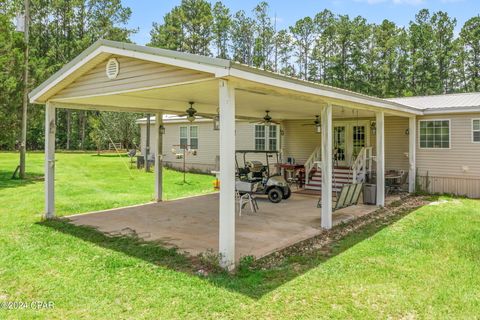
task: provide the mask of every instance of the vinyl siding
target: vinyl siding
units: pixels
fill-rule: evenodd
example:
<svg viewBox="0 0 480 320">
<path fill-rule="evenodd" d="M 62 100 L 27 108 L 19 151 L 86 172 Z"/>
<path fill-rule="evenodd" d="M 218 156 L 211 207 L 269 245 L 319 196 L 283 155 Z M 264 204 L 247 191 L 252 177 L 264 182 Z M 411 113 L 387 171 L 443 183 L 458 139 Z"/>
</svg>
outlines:
<svg viewBox="0 0 480 320">
<path fill-rule="evenodd" d="M 418 120 L 430 120 L 439 119 L 450 120 L 450 149 L 425 149 L 419 148 L 419 133 L 417 133 L 417 165 L 419 178 L 418 182 L 423 190 L 434 193 L 450 193 L 460 195 L 464 195 L 475 198 L 480 198 L 480 143 L 472 143 L 472 119 L 476 118 L 480 118 L 480 113 L 474 113 L 470 114 L 433 115 L 417 117 Z"/>
<path fill-rule="evenodd" d="M 196 155 L 191 154 L 186 156 L 186 165 L 189 170 L 197 170 L 207 172 L 214 170 L 218 170 L 219 142 L 219 131 L 214 131 L 212 122 L 194 122 L 193 124 L 181 123 L 165 123 L 165 132 L 163 144 L 164 146 L 164 160 L 166 164 L 180 169 L 183 165 L 183 159 L 177 159 L 171 149 L 175 149 L 177 153 L 182 153 L 181 149 L 173 146 L 180 144 L 180 126 L 185 126 L 194 125 L 198 126 L 198 135 L 199 145 Z M 247 122 L 236 122 L 236 149 L 254 149 L 254 125 Z M 141 123 L 141 148 L 142 154 L 144 154 L 146 137 L 146 125 Z M 152 124 L 150 142 L 151 148 L 151 154 L 156 153 L 156 138 L 154 134 Z M 265 157 L 248 157 L 253 160 L 256 159 L 263 161 Z"/>
<path fill-rule="evenodd" d="M 385 117 L 385 166 L 386 170 L 409 170 L 409 164 L 408 156 L 409 147 L 409 136 L 405 132 L 409 127 L 409 122 L 408 118 L 402 117 Z M 372 139 L 376 145 L 376 137 L 374 136 Z"/>
<path fill-rule="evenodd" d="M 480 113 L 474 114 L 464 114 L 425 116 L 418 117 L 417 120 L 440 119 L 450 120 L 450 137 L 451 141 L 449 149 L 425 149 L 419 148 L 419 125 L 417 122 L 417 166 L 420 175 L 424 175 L 428 172 L 430 176 L 455 177 L 459 178 L 463 177 L 467 177 L 480 179 L 480 144 L 472 142 L 472 118 L 480 118 Z"/>
<path fill-rule="evenodd" d="M 181 68 L 124 57 L 117 57 L 119 64 L 120 71 L 116 79 L 111 80 L 106 76 L 105 69 L 108 59 L 104 60 L 91 70 L 79 78 L 57 94 L 54 98 L 65 98 L 101 94 L 112 92 L 137 89 L 148 87 L 160 86 L 174 83 L 178 83 L 196 80 L 211 77 L 211 75 L 205 73 L 189 70 L 181 69 Z"/>
<path fill-rule="evenodd" d="M 284 152 L 284 158 L 291 157 L 295 158 L 296 163 L 305 163 L 317 146 L 321 146 L 321 135 L 314 132 L 314 126 L 302 126 L 310 120 L 290 120 L 288 121 L 284 121 L 284 130 L 285 134 L 283 138 Z"/>
</svg>

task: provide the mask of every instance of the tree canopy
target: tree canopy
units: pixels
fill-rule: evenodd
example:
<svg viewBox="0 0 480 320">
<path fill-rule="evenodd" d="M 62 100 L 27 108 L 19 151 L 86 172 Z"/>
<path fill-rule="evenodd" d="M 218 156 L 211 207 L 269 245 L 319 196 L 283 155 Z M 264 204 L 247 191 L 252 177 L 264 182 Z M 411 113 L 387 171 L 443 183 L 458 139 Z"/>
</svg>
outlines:
<svg viewBox="0 0 480 320">
<path fill-rule="evenodd" d="M 153 23 L 149 45 L 174 50 L 228 59 L 283 74 L 380 97 L 405 96 L 480 91 L 480 19 L 477 15 L 465 22 L 457 33 L 457 19 L 442 11 L 432 12 L 426 9 L 419 10 L 407 26 L 400 26 L 387 19 L 377 25 L 360 16 L 352 17 L 325 10 L 300 19 L 290 26 L 277 30 L 277 20 L 267 1 L 262 1 L 252 8 L 233 12 L 220 1 L 214 3 L 204 0 L 183 0 L 160 20 Z M 29 90 L 35 87 L 99 38 L 130 42 L 131 35 L 137 31 L 127 27 L 132 11 L 119 0 L 31 0 L 30 75 Z M 0 137 L 0 149 L 14 150 L 20 136 L 21 94 L 23 89 L 22 72 L 24 43 L 22 34 L 14 30 L 13 18 L 23 7 L 23 0 L 5 0 L 0 3 Z M 95 149 L 106 145 L 105 132 L 131 147 L 138 133 L 137 126 L 126 126 L 141 115 L 123 114 L 102 114 L 101 118 L 97 112 L 59 109 L 57 113 L 57 147 L 61 149 Z M 27 149 L 43 149 L 43 108 L 29 107 Z M 106 131 L 105 122 L 98 119 L 113 119 L 124 125 L 111 127 L 114 131 Z M 118 132 L 128 127 L 128 132 Z"/>
</svg>

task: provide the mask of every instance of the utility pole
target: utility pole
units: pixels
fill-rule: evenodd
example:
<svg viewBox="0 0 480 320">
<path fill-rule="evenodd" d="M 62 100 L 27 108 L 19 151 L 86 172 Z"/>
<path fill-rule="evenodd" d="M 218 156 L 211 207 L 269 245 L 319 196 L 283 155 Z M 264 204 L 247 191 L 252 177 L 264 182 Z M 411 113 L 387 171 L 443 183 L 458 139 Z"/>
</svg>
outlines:
<svg viewBox="0 0 480 320">
<path fill-rule="evenodd" d="M 20 147 L 20 156 L 19 175 L 20 179 L 25 179 L 26 148 L 27 124 L 28 97 L 29 67 L 28 69 L 29 61 L 29 35 L 30 13 L 30 0 L 24 0 L 25 11 L 24 20 L 24 39 L 25 43 L 24 62 L 24 90 L 23 95 L 22 118 L 22 127 Z"/>
</svg>

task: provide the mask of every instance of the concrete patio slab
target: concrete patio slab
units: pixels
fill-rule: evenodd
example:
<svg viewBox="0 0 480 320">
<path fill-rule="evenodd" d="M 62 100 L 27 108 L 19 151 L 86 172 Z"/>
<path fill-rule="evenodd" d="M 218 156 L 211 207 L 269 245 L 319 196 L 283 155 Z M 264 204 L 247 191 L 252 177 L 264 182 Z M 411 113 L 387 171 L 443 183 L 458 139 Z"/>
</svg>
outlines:
<svg viewBox="0 0 480 320">
<path fill-rule="evenodd" d="M 75 225 L 84 225 L 96 228 L 102 232 L 118 234 L 126 234 L 134 232 L 141 238 L 148 241 L 162 241 L 166 246 L 177 247 L 181 251 L 194 255 L 210 250 L 218 252 L 218 193 L 159 203 L 151 203 L 143 205 L 109 210 L 72 216 L 68 217 Z M 248 208 L 244 209 L 241 216 L 236 215 L 236 260 L 243 256 L 252 255 L 259 258 L 299 242 L 315 236 L 321 232 L 320 223 L 320 209 L 316 208 L 318 197 L 313 195 L 293 194 L 289 200 L 274 204 L 265 199 L 258 198 L 259 212 L 251 213 Z M 376 210 L 377 206 L 357 205 L 337 211 L 333 215 L 334 225 L 351 220 Z"/>
</svg>

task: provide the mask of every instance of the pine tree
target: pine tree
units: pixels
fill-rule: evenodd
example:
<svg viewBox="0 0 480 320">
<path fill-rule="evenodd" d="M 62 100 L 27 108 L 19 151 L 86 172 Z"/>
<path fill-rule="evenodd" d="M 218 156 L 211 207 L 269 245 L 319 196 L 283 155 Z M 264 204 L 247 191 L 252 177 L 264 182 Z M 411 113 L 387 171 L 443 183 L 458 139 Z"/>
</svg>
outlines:
<svg viewBox="0 0 480 320">
<path fill-rule="evenodd" d="M 460 32 L 460 36 L 465 48 L 465 66 L 468 79 L 467 82 L 467 86 L 468 90 L 479 91 L 480 87 L 480 17 L 478 16 L 470 19 L 466 21 Z"/>
<path fill-rule="evenodd" d="M 308 81 L 308 72 L 311 52 L 313 45 L 313 41 L 316 37 L 314 21 L 309 17 L 304 18 L 299 20 L 294 24 L 296 25 L 290 27 L 290 32 L 294 40 L 293 45 L 296 51 L 297 61 L 299 65 L 300 72 L 299 76 L 304 79 Z"/>
<path fill-rule="evenodd" d="M 268 14 L 268 7 L 269 9 L 268 2 L 262 1 L 253 9 L 255 20 L 255 41 L 253 61 L 253 65 L 265 69 L 272 70 L 273 68 L 271 59 L 271 55 L 274 49 L 274 37 L 275 31 L 271 19 Z"/>
<path fill-rule="evenodd" d="M 233 58 L 234 60 L 248 65 L 252 65 L 253 61 L 253 50 L 255 42 L 254 33 L 255 24 L 253 19 L 247 17 L 244 11 L 240 9 L 235 15 L 232 22 L 231 35 L 231 45 Z"/>
<path fill-rule="evenodd" d="M 213 22 L 214 20 L 213 29 L 213 35 L 215 44 L 217 51 L 216 57 L 220 58 L 227 59 L 229 58 L 228 49 L 229 37 L 231 25 L 232 24 L 230 11 L 221 1 L 216 2 L 213 8 Z"/>
</svg>

